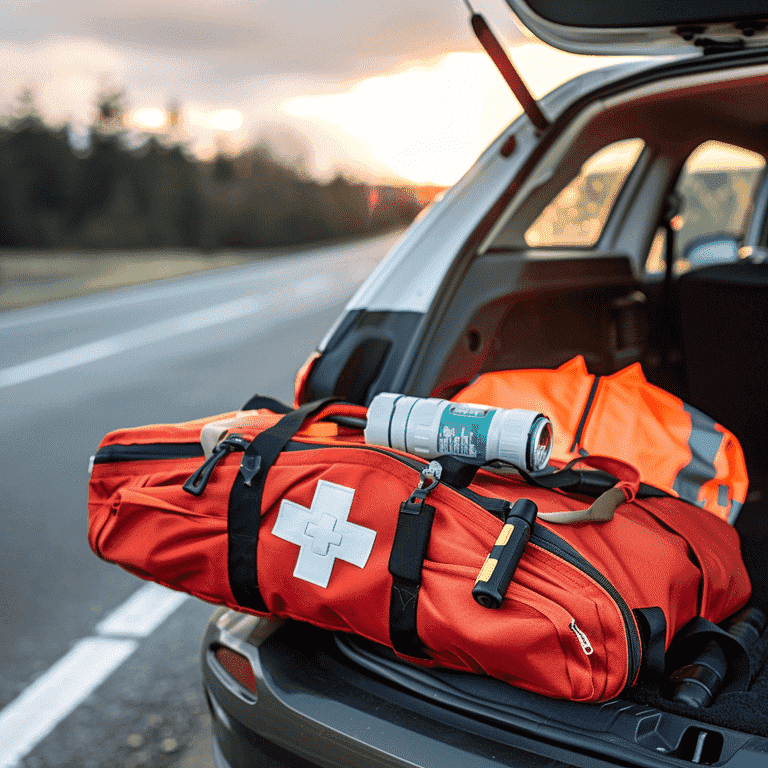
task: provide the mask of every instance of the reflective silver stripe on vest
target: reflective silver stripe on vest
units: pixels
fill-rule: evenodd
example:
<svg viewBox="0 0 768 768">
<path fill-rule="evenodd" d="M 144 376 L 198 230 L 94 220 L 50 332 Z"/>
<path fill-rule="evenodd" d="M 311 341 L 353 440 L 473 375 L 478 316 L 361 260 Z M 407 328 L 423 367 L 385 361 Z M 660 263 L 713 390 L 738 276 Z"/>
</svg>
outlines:
<svg viewBox="0 0 768 768">
<path fill-rule="evenodd" d="M 716 477 L 714 462 L 715 458 L 724 438 L 724 434 L 714 429 L 716 422 L 695 408 L 684 403 L 684 410 L 690 414 L 692 423 L 688 443 L 692 456 L 690 463 L 682 468 L 676 477 L 673 488 L 681 498 L 702 508 L 705 502 L 699 500 L 699 493 L 702 486 Z"/>
</svg>

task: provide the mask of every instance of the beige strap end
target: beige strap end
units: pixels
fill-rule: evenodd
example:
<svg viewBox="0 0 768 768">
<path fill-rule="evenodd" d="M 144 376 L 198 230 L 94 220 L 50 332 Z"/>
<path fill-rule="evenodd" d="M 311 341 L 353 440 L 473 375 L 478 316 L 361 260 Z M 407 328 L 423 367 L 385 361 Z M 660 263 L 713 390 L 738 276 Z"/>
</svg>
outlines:
<svg viewBox="0 0 768 768">
<path fill-rule="evenodd" d="M 588 509 L 546 513 L 539 511 L 538 517 L 548 522 L 558 524 L 572 524 L 584 522 L 606 522 L 612 520 L 615 510 L 627 500 L 624 492 L 619 488 L 611 488 L 600 495 Z"/>
</svg>

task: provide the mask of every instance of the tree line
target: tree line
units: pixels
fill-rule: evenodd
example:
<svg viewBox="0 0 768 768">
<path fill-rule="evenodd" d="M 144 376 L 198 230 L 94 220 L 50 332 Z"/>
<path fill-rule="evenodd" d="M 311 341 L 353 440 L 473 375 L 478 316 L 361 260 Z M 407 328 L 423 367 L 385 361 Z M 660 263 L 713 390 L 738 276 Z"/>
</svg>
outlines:
<svg viewBox="0 0 768 768">
<path fill-rule="evenodd" d="M 93 127 L 87 151 L 73 147 L 68 127 L 49 126 L 33 109 L 26 114 L 4 120 L 0 128 L 0 247 L 50 249 L 192 248 L 207 251 L 229 248 L 253 248 L 298 244 L 365 234 L 409 223 L 421 207 L 415 192 L 407 189 L 356 183 L 340 175 L 325 184 L 277 157 L 264 143 L 235 154 L 221 152 L 211 161 L 198 160 L 181 144 L 153 135 L 137 147 L 128 144 L 122 131 Z M 108 99 L 99 104 L 103 127 L 110 121 Z"/>
</svg>

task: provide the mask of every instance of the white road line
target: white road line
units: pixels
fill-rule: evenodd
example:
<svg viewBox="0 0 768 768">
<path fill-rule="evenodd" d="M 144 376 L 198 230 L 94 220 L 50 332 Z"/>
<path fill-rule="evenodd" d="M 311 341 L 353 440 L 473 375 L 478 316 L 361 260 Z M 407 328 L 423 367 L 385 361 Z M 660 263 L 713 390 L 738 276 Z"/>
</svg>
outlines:
<svg viewBox="0 0 768 768">
<path fill-rule="evenodd" d="M 21 364 L 0 370 L 0 388 L 8 387 L 99 360 L 155 342 L 220 324 L 255 313 L 261 308 L 259 297 L 245 297 L 238 300 L 217 305 L 142 327 Z"/>
<path fill-rule="evenodd" d="M 312 310 L 318 302 L 329 303 L 347 295 L 347 288 L 324 275 L 315 275 L 290 284 L 287 291 L 279 291 L 273 295 L 260 294 L 222 303 L 108 337 L 0 370 L 0 389 L 23 383 L 103 359 L 150 344 L 261 312 L 274 307 L 292 306 L 296 309 Z M 301 305 L 291 305 L 292 300 L 299 300 Z"/>
<path fill-rule="evenodd" d="M 136 592 L 126 601 L 96 626 L 96 630 L 99 634 L 125 636 L 141 638 L 147 637 L 188 598 L 187 594 L 171 590 L 154 583 L 148 583 Z"/>
<path fill-rule="evenodd" d="M 193 293 L 198 293 L 234 285 L 240 285 L 250 279 L 255 279 L 249 273 L 253 271 L 252 267 L 232 268 L 237 271 L 233 274 L 215 278 L 206 273 L 207 279 L 198 275 L 165 283 L 136 287 L 129 287 L 74 299 L 67 299 L 48 305 L 27 308 L 6 313 L 0 316 L 0 330 L 38 323 L 55 321 L 80 314 L 108 312 L 119 308 L 141 303 L 162 301 L 181 296 L 191 299 Z M 259 273 L 258 279 L 279 278 L 277 270 Z"/>
<path fill-rule="evenodd" d="M 18 768 L 20 759 L 30 751 L 89 695 L 139 647 L 139 640 L 105 636 L 81 639 L 69 652 L 0 712 L 0 768 Z M 146 638 L 188 598 L 187 594 L 176 592 L 154 583 L 144 585 L 96 626 L 96 631 L 103 635 L 113 635 Z"/>
<path fill-rule="evenodd" d="M 78 642 L 71 651 L 52 667 L 0 713 L 0 768 L 11 768 L 39 742 L 107 677 L 137 649 L 138 641 L 104 638 L 87 638 Z"/>
</svg>

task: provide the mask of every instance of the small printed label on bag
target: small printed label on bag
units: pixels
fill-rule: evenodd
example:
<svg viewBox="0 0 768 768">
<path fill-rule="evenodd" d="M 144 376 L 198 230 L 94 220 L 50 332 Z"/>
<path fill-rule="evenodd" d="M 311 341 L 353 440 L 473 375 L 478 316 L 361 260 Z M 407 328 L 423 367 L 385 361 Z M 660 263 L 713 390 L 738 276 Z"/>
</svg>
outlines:
<svg viewBox="0 0 768 768">
<path fill-rule="evenodd" d="M 588 638 L 582 630 L 577 625 L 574 618 L 569 626 L 577 637 L 584 653 L 588 656 L 593 654 L 594 650 Z"/>
</svg>

